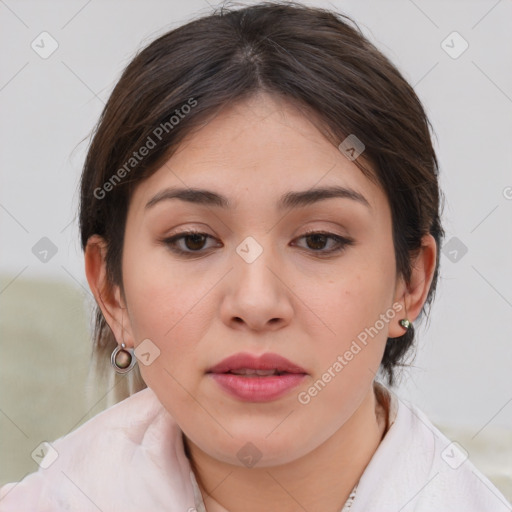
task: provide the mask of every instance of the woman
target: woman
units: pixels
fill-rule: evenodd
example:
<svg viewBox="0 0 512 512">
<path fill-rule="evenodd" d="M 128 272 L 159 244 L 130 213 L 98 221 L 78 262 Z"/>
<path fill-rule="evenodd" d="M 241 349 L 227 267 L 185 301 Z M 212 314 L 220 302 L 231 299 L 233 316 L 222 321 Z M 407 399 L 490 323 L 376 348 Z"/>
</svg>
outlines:
<svg viewBox="0 0 512 512">
<path fill-rule="evenodd" d="M 98 304 L 95 338 L 96 357 L 110 361 L 123 383 L 129 377 L 137 392 L 50 445 L 38 472 L 1 489 L 0 510 L 244 511 L 430 511 L 434 510 L 511 511 L 504 497 L 414 405 L 402 401 L 375 378 L 380 370 L 390 386 L 414 339 L 414 324 L 432 300 L 437 281 L 442 233 L 436 157 L 431 142 L 427 117 L 415 93 L 392 64 L 339 14 L 295 4 L 271 3 L 222 12 L 193 21 L 156 39 L 129 64 L 105 107 L 86 158 L 81 185 L 80 226 L 88 282 Z"/>
</svg>

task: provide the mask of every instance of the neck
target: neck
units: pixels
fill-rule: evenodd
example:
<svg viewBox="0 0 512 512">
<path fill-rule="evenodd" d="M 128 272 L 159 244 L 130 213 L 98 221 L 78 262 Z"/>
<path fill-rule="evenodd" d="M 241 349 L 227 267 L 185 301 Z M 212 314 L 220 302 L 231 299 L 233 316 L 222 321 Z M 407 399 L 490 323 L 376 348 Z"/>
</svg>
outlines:
<svg viewBox="0 0 512 512">
<path fill-rule="evenodd" d="M 262 510 L 269 510 L 283 512 L 294 512 L 298 510 L 321 510 L 325 512 L 339 512 L 357 483 L 380 443 L 386 431 L 386 412 L 377 399 L 372 387 L 359 407 L 347 422 L 325 442 L 310 453 L 290 463 L 278 466 L 250 469 L 231 465 L 211 458 L 186 438 L 184 438 L 191 460 L 192 466 L 208 512 L 258 512 Z M 228 475 L 220 484 L 219 475 Z"/>
</svg>

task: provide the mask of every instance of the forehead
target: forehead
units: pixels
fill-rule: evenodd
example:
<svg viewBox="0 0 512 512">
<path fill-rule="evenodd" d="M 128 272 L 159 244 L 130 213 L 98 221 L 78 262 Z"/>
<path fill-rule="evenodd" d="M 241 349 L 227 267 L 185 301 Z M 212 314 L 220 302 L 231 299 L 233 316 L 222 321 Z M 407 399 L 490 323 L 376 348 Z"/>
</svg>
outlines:
<svg viewBox="0 0 512 512">
<path fill-rule="evenodd" d="M 198 188 L 212 190 L 229 198 L 230 207 L 236 209 L 243 208 L 248 201 L 269 205 L 269 201 L 282 203 L 282 196 L 289 191 L 333 186 L 345 188 L 359 193 L 377 210 L 388 207 L 383 191 L 319 131 L 315 122 L 295 105 L 264 94 L 259 94 L 246 100 L 225 107 L 185 139 L 169 161 L 136 189 L 132 202 L 135 209 L 143 208 L 152 197 L 165 187 Z"/>
</svg>

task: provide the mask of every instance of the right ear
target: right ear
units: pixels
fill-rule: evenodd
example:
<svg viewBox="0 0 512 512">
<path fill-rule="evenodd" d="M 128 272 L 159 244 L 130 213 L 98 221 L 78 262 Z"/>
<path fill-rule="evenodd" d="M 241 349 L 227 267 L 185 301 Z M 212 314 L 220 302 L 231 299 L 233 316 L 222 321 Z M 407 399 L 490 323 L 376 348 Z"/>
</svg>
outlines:
<svg viewBox="0 0 512 512">
<path fill-rule="evenodd" d="M 124 320 L 128 320 L 123 318 L 125 307 L 122 301 L 119 285 L 111 285 L 108 281 L 106 267 L 107 245 L 106 241 L 100 235 L 93 235 L 88 239 L 85 251 L 85 272 L 89 286 L 100 308 L 118 343 L 124 342 L 129 348 L 132 344 L 129 336 L 124 336 L 123 329 Z"/>
</svg>

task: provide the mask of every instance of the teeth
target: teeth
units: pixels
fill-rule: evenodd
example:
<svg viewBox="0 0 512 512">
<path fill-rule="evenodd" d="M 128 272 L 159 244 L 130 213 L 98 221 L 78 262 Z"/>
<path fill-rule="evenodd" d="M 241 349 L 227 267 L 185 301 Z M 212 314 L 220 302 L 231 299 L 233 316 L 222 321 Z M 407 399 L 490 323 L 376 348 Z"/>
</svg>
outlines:
<svg viewBox="0 0 512 512">
<path fill-rule="evenodd" d="M 238 369 L 236 370 L 231 370 L 230 373 L 238 375 L 251 376 L 264 376 L 279 375 L 279 372 L 275 369 L 266 370 L 254 369 Z"/>
</svg>

